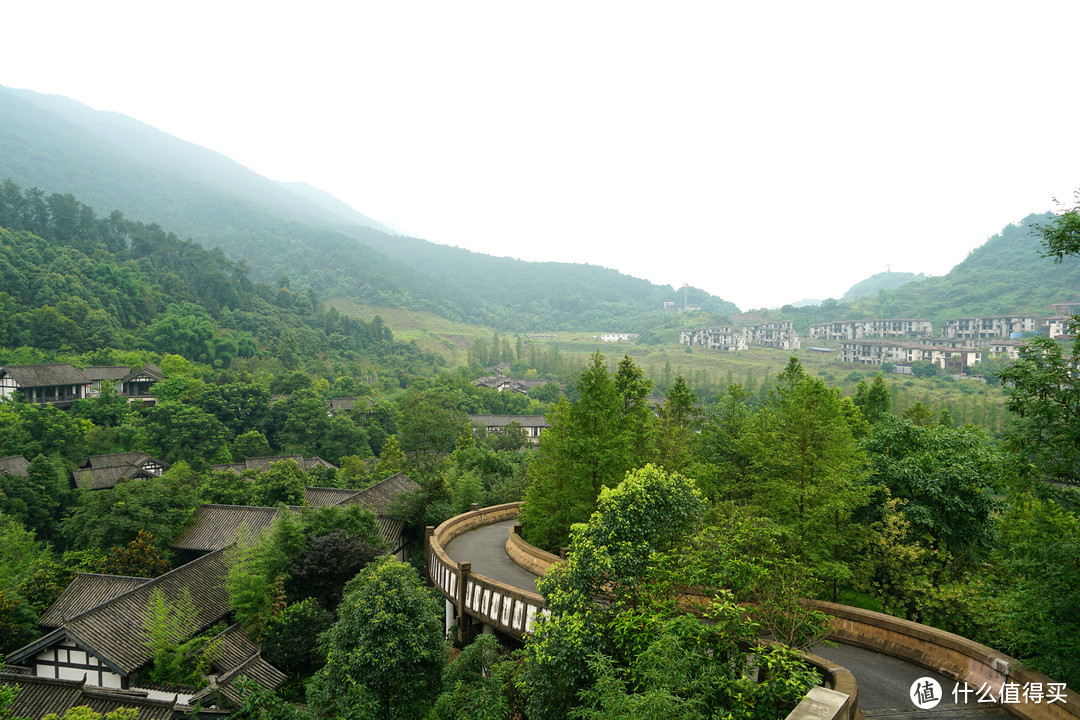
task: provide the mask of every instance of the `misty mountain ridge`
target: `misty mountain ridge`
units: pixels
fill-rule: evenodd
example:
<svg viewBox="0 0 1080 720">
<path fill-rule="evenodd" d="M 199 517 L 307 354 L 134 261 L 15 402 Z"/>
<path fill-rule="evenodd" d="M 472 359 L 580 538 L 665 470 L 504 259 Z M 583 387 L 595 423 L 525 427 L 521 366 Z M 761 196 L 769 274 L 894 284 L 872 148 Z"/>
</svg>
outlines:
<svg viewBox="0 0 1080 720">
<path fill-rule="evenodd" d="M 886 271 L 875 274 L 855 284 L 840 298 L 840 302 L 848 302 L 863 297 L 877 294 L 881 290 L 892 290 L 912 282 L 920 282 L 928 278 L 925 274 L 919 273 Z"/>
<path fill-rule="evenodd" d="M 530 262 L 482 254 L 405 235 L 363 214 L 328 193 L 304 183 L 282 183 L 262 177 L 230 159 L 120 114 L 97 111 L 68 98 L 0 88 L 0 179 L 9 178 L 21 186 L 40 188 L 45 194 L 70 193 L 105 216 L 115 208 L 131 219 L 155 224 L 247 263 L 253 278 L 276 284 L 287 282 L 295 289 L 311 287 L 320 298 L 346 298 L 356 303 L 430 311 L 447 318 L 513 331 L 641 325 L 669 300 L 681 300 L 682 291 L 597 266 L 551 262 Z M 990 239 L 944 276 L 931 278 L 915 273 L 878 273 L 852 286 L 839 301 L 823 301 L 808 307 L 785 306 L 779 314 L 799 319 L 829 315 L 820 319 L 917 316 L 934 318 L 1023 312 L 1042 313 L 1049 302 L 1073 296 L 1080 282 L 1072 260 L 1057 266 L 1044 257 L 1030 226 L 1051 216 L 1029 216 Z M 739 312 L 734 304 L 692 287 L 687 301 L 721 317 Z"/>
<path fill-rule="evenodd" d="M 1080 258 L 1067 257 L 1060 264 L 1043 255 L 1042 237 L 1037 228 L 1052 221 L 1053 213 L 1031 214 L 1019 222 L 1009 225 L 975 249 L 947 274 L 906 283 L 891 290 L 881 288 L 875 293 L 842 303 L 830 299 L 817 306 L 798 308 L 786 305 L 782 310 L 783 317 L 794 321 L 801 332 L 813 323 L 840 320 L 911 317 L 929 319 L 937 326 L 947 319 L 1015 314 L 1049 317 L 1051 303 L 1073 300 L 1080 296 Z"/>
<path fill-rule="evenodd" d="M 68 98 L 0 87 L 0 179 L 9 178 L 23 187 L 38 187 L 47 194 L 68 192 L 104 215 L 115 209 L 134 219 L 157 224 L 209 247 L 220 247 L 229 257 L 246 260 L 254 277 L 274 283 L 287 277 L 292 286 L 310 287 L 322 297 L 343 297 L 361 303 L 432 311 L 449 318 L 514 330 L 608 324 L 616 319 L 656 312 L 675 290 L 604 268 L 566 263 L 530 263 L 488 256 L 396 234 L 390 227 L 365 216 L 329 194 L 302 183 L 281 183 L 264 178 L 222 155 L 171 136 L 126 116 L 94 110 Z M 737 311 L 735 305 L 697 289 L 689 299 L 703 308 L 723 313 Z"/>
</svg>

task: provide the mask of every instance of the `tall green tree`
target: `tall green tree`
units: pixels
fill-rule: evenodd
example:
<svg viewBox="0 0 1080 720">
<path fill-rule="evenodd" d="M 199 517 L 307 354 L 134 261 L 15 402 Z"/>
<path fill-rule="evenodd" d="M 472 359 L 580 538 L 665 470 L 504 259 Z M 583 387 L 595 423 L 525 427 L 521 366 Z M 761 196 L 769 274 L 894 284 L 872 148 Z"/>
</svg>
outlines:
<svg viewBox="0 0 1080 720">
<path fill-rule="evenodd" d="M 327 664 L 319 673 L 326 685 L 344 691 L 357 686 L 366 695 L 376 700 L 382 718 L 421 718 L 428 712 L 441 687 L 441 674 L 446 655 L 442 624 L 442 609 L 426 589 L 414 569 L 390 556 L 383 556 L 363 569 L 346 587 L 337 622 L 326 634 Z M 340 703 L 340 694 L 320 697 L 323 712 L 347 713 L 349 707 Z"/>
<path fill-rule="evenodd" d="M 1020 358 L 998 375 L 1006 386 L 1007 408 L 1015 415 L 1006 436 L 1006 443 L 1021 460 L 1020 472 L 1028 477 L 1071 485 L 1080 485 L 1080 374 L 1077 363 L 1080 358 L 1080 340 L 1074 340 L 1068 351 L 1058 341 L 1036 336 L 1020 349 Z"/>
<path fill-rule="evenodd" d="M 661 413 L 658 440 L 659 463 L 670 471 L 684 472 L 692 459 L 692 450 L 691 446 L 695 408 L 699 398 L 686 384 L 684 377 L 680 374 L 674 380 L 667 392 Z"/>
<path fill-rule="evenodd" d="M 397 441 L 412 467 L 419 473 L 418 480 L 430 490 L 436 479 L 436 469 L 443 457 L 453 451 L 456 441 L 470 428 L 467 414 L 458 409 L 461 400 L 458 391 L 444 388 L 410 390 L 399 401 L 396 421 L 398 430 Z"/>
<path fill-rule="evenodd" d="M 1058 213 L 1049 223 L 1035 227 L 1042 237 L 1046 257 L 1052 257 L 1056 263 L 1062 262 L 1066 257 L 1080 255 L 1080 191 L 1074 194 L 1076 202 L 1073 207 Z"/>
<path fill-rule="evenodd" d="M 730 383 L 726 390 L 708 410 L 699 425 L 701 432 L 694 437 L 695 455 L 697 461 L 690 474 L 698 480 L 699 486 L 709 500 L 715 502 L 720 499 L 746 499 L 752 486 L 746 480 L 754 458 L 754 448 L 747 438 L 751 431 L 754 415 L 749 403 L 751 395 L 740 383 Z"/>
<path fill-rule="evenodd" d="M 217 418 L 198 407 L 175 401 L 161 401 L 149 411 L 144 423 L 148 436 L 152 439 L 154 455 L 171 463 L 182 460 L 200 467 L 216 461 L 225 462 L 231 461 L 231 455 L 226 444 L 229 434 L 227 429 Z"/>
<path fill-rule="evenodd" d="M 1069 686 L 1080 684 L 1080 645 L 1075 641 L 1080 635 L 1080 519 L 1051 500 L 1025 496 L 1016 498 L 998 518 L 999 541 L 994 560 L 995 572 L 986 574 L 983 580 L 984 613 L 989 621 L 987 640 L 993 640 L 996 647 Z"/>
<path fill-rule="evenodd" d="M 878 373 L 870 385 L 863 380 L 859 381 L 854 399 L 855 405 L 859 407 L 865 419 L 871 424 L 875 424 L 890 414 L 891 406 L 891 395 L 882 373 Z"/>
<path fill-rule="evenodd" d="M 744 548 L 730 554 L 729 562 L 716 564 L 706 550 L 718 544 L 697 538 L 706 506 L 691 481 L 649 465 L 629 473 L 615 489 L 604 489 L 597 510 L 587 523 L 573 527 L 569 559 L 553 568 L 538 582 L 552 616 L 540 620 L 527 642 L 521 678 L 529 718 L 658 716 L 763 718 L 784 716 L 812 683 L 813 674 L 797 662 L 789 648 L 759 645 L 756 625 L 726 587 L 704 603 L 702 618 L 688 612 L 683 589 L 688 579 L 701 580 L 700 568 L 712 575 L 737 564 L 751 565 Z M 767 667 L 768 681 L 760 684 L 748 679 L 749 666 Z"/>
<path fill-rule="evenodd" d="M 1001 470 L 1005 462 L 998 451 L 990 447 L 981 430 L 972 426 L 953 428 L 940 425 L 922 426 L 893 416 L 878 423 L 863 444 L 870 461 L 870 482 L 887 487 L 892 497 L 904 500 L 903 513 L 911 527 L 912 536 L 928 548 L 945 554 L 967 556 L 973 552 L 978 557 L 991 542 L 991 514 L 995 506 L 992 495 L 1001 484 Z"/>
<path fill-rule="evenodd" d="M 577 385 L 579 397 L 572 403 L 564 397 L 550 410 L 547 418 L 551 427 L 541 435 L 539 453 L 528 469 L 530 485 L 522 515 L 525 536 L 531 543 L 551 549 L 566 545 L 571 524 L 586 521 L 595 508 L 601 488 L 617 485 L 629 470 L 646 465 L 655 455 L 655 417 L 644 401 L 652 385 L 628 358 L 624 358 L 615 377 L 610 373 L 600 353 L 595 353 L 580 374 Z"/>
<path fill-rule="evenodd" d="M 818 379 L 806 375 L 798 361 L 793 357 L 755 419 L 755 431 L 745 438 L 751 445 L 744 451 L 752 458 L 753 496 L 755 503 L 785 528 L 790 548 L 806 561 L 811 561 L 824 576 L 832 579 L 834 591 L 852 576 L 845 560 L 853 550 L 855 529 L 848 523 L 852 514 L 869 501 L 869 490 L 864 481 L 866 476 L 866 456 L 856 441 L 854 429 L 864 422 L 850 400 Z"/>
<path fill-rule="evenodd" d="M 185 463 L 177 463 L 160 477 L 127 480 L 108 490 L 78 490 L 75 511 L 61 522 L 62 532 L 69 542 L 80 548 L 106 548 L 125 545 L 138 538 L 140 531 L 147 530 L 160 546 L 167 547 L 198 503 L 198 490 Z"/>
</svg>

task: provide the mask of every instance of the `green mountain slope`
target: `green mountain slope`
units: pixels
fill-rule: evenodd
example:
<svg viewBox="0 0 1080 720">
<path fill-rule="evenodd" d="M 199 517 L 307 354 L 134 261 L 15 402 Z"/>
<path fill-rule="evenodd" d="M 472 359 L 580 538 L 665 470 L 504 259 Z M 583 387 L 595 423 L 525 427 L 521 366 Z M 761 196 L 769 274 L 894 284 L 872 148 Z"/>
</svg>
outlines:
<svg viewBox="0 0 1080 720">
<path fill-rule="evenodd" d="M 394 340 L 390 331 L 378 318 L 369 324 L 320 305 L 307 293 L 251 282 L 243 264 L 230 261 L 218 250 L 208 250 L 155 226 L 128 220 L 116 213 L 101 218 L 69 194 L 46 196 L 5 181 L 0 186 L 0 311 L 0 363 L 13 361 L 19 346 L 47 353 L 96 353 L 110 348 L 175 354 L 222 369 L 238 357 L 255 357 L 289 366 L 303 360 L 364 366 L 377 361 L 384 367 L 410 370 L 436 363 L 434 357 L 422 357 L 415 347 Z"/>
<path fill-rule="evenodd" d="M 340 217 L 307 202 L 308 210 L 296 209 L 306 202 L 296 198 L 291 216 L 286 186 L 263 179 L 231 161 L 119 115 L 96 112 L 59 97 L 44 104 L 69 111 L 65 117 L 24 98 L 23 94 L 0 88 L 0 178 L 7 178 L 24 187 L 37 187 L 48 193 L 72 193 L 103 215 L 118 208 L 125 216 L 145 222 L 158 223 L 207 247 L 221 247 L 232 259 L 245 259 L 255 278 L 275 282 L 287 275 L 295 286 L 311 288 L 321 295 L 344 295 L 362 302 L 435 311 L 452 316 L 457 313 L 482 314 L 479 301 L 468 292 L 443 285 L 340 234 L 309 223 L 321 216 L 326 223 L 342 224 Z M 260 202 L 216 189 L 215 184 L 244 186 L 249 196 L 260 186 L 269 189 Z M 183 162 L 171 160 L 184 146 L 192 150 Z M 362 228 L 358 232 L 378 233 L 374 229 Z M 248 177 L 246 185 L 235 178 Z"/>
<path fill-rule="evenodd" d="M 782 310 L 783 317 L 795 321 L 797 328 L 804 329 L 814 322 L 869 318 L 917 317 L 931 319 L 937 326 L 947 319 L 972 316 L 989 316 L 1015 313 L 1049 317 L 1049 303 L 1080 297 L 1080 259 L 1068 258 L 1058 264 L 1042 256 L 1043 248 L 1036 227 L 1049 221 L 1052 214 L 1028 215 L 1018 223 L 1009 225 L 981 246 L 971 251 L 967 258 L 945 275 L 907 284 L 893 290 L 879 290 L 878 294 L 846 303 L 826 302 L 818 306 L 799 308 L 785 306 Z"/>
<path fill-rule="evenodd" d="M 849 302 L 865 296 L 874 295 L 881 290 L 892 290 L 912 282 L 918 282 L 926 279 L 925 275 L 921 273 L 917 274 L 908 272 L 882 272 L 869 277 L 855 284 L 840 298 L 840 302 Z"/>
<path fill-rule="evenodd" d="M 623 324 L 618 321 L 656 311 L 675 291 L 598 267 L 551 263 L 529 263 L 481 255 L 381 231 L 374 222 L 323 192 L 311 188 L 270 181 L 217 154 L 177 139 L 124 116 L 95 111 L 68 99 L 0 88 L 0 179 L 9 178 L 24 187 L 37 187 L 46 193 L 71 193 L 104 215 L 118 208 L 126 217 L 159 224 L 208 247 L 220 247 L 232 259 L 244 259 L 255 278 L 275 283 L 285 275 L 293 288 L 310 287 L 321 297 L 343 297 L 360 303 L 432 311 L 446 317 L 513 330 Z M 697 302 L 704 308 L 733 313 L 735 306 L 701 292 Z"/>
</svg>

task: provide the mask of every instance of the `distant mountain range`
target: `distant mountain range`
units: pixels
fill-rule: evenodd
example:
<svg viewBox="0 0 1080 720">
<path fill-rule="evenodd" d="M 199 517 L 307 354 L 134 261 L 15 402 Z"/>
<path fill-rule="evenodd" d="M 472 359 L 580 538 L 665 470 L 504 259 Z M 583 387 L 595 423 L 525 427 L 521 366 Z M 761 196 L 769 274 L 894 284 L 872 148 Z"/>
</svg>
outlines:
<svg viewBox="0 0 1080 720">
<path fill-rule="evenodd" d="M 1007 227 L 974 250 L 946 275 L 906 283 L 894 289 L 879 288 L 877 292 L 846 303 L 826 301 L 818 305 L 805 307 L 786 306 L 780 310 L 784 318 L 795 320 L 797 329 L 805 329 L 812 323 L 833 320 L 909 317 L 931 319 L 937 326 L 946 319 L 975 316 L 990 316 L 1017 313 L 1049 317 L 1051 303 L 1080 298 L 1080 259 L 1071 257 L 1059 263 L 1042 256 L 1043 248 L 1037 226 L 1050 222 L 1054 215 L 1046 213 L 1027 217 Z"/>
<path fill-rule="evenodd" d="M 68 98 L 0 87 L 0 180 L 8 179 L 25 188 L 37 187 L 47 195 L 70 193 L 103 216 L 116 209 L 132 219 L 155 224 L 211 248 L 219 247 L 232 259 L 244 259 L 255 279 L 313 289 L 321 298 L 344 297 L 359 303 L 433 311 L 446 317 L 516 331 L 565 328 L 630 326 L 634 318 L 658 312 L 666 300 L 675 300 L 676 290 L 596 266 L 561 263 L 533 263 L 484 255 L 396 234 L 390 227 L 364 215 L 326 193 L 304 184 L 273 182 L 218 154 L 174 137 L 120 114 L 96 111 Z M 698 289 L 689 289 L 688 301 L 718 315 L 738 312 L 733 304 Z"/>
<path fill-rule="evenodd" d="M 877 294 L 880 290 L 892 290 L 912 282 L 919 282 L 926 279 L 926 275 L 907 272 L 888 272 L 878 273 L 854 285 L 840 298 L 840 302 L 849 302 L 860 298 Z"/>
</svg>

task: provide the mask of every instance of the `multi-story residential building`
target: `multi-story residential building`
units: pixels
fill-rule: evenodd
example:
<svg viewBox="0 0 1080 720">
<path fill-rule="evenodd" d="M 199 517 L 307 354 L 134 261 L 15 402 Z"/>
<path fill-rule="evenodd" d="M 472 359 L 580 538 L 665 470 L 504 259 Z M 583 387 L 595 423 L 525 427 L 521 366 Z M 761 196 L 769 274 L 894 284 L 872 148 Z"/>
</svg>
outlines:
<svg viewBox="0 0 1080 720">
<path fill-rule="evenodd" d="M 946 321 L 942 333 L 944 338 L 951 339 L 983 340 L 998 338 L 1009 338 L 1012 333 L 1032 332 L 1036 331 L 1036 318 L 1031 316 L 993 316 L 991 317 L 982 317 L 960 318 Z"/>
<path fill-rule="evenodd" d="M 840 361 L 872 365 L 880 365 L 885 362 L 894 363 L 910 363 L 927 359 L 945 370 L 950 359 L 959 358 L 963 366 L 970 366 L 981 362 L 984 356 L 984 350 L 970 347 L 953 347 L 942 345 L 907 344 L 878 340 L 844 341 L 840 354 Z"/>
<path fill-rule="evenodd" d="M 1019 358 L 1019 349 L 1027 343 L 1022 340 L 998 340 L 990 342 L 989 349 L 992 354 L 1006 354 L 1010 359 L 1015 360 Z"/>
<path fill-rule="evenodd" d="M 1080 299 L 1069 302 L 1058 303 L 1050 304 L 1054 315 L 1058 317 L 1076 315 L 1080 314 Z"/>
<path fill-rule="evenodd" d="M 901 318 L 903 319 L 874 319 L 851 321 L 837 321 L 815 324 L 810 327 L 810 337 L 836 341 L 855 340 L 867 337 L 881 337 L 914 338 L 929 337 L 933 330 L 931 321 L 923 319 Z"/>
<path fill-rule="evenodd" d="M 692 346 L 697 345 L 720 351 L 737 351 L 746 350 L 748 345 L 746 333 L 731 326 L 720 326 L 707 329 L 682 331 L 680 335 L 680 343 Z"/>
<path fill-rule="evenodd" d="M 748 326 L 743 330 L 746 334 L 748 344 L 751 344 L 788 350 L 798 350 L 801 346 L 801 341 L 791 322 L 771 322 Z"/>
</svg>

